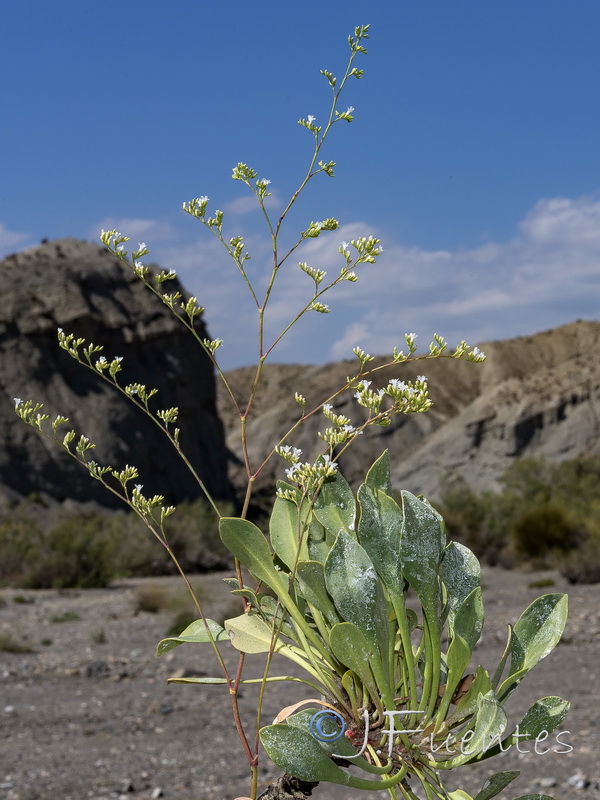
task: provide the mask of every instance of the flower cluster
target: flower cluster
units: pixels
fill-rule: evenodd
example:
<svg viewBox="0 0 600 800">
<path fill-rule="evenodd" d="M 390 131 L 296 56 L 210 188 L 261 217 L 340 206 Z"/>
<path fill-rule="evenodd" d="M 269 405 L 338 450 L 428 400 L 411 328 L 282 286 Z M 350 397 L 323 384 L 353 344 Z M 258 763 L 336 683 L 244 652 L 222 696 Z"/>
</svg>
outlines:
<svg viewBox="0 0 600 800">
<path fill-rule="evenodd" d="M 289 480 L 296 484 L 303 491 L 310 492 L 319 487 L 326 478 L 331 477 L 336 473 L 338 467 L 337 463 L 333 461 L 329 455 L 320 455 L 315 463 L 305 462 L 297 462 L 284 472 Z"/>
<path fill-rule="evenodd" d="M 324 415 L 329 421 L 333 423 L 333 427 L 329 427 L 323 432 L 319 432 L 318 436 L 332 448 L 338 445 L 343 444 L 353 439 L 358 435 L 362 434 L 362 430 L 359 430 L 352 425 L 350 419 L 344 415 L 335 413 L 331 404 L 327 403 L 321 408 Z"/>
<path fill-rule="evenodd" d="M 336 230 L 339 226 L 339 222 L 333 218 L 329 218 L 322 221 L 316 222 L 312 221 L 307 229 L 301 233 L 301 239 L 312 238 L 317 238 L 323 230 L 329 231 Z"/>
<path fill-rule="evenodd" d="M 291 465 L 285 472 L 287 478 L 294 483 L 302 490 L 308 492 L 320 486 L 323 480 L 334 475 L 337 470 L 337 465 L 329 455 L 320 455 L 314 463 L 299 461 L 303 450 L 289 445 L 279 445 L 276 449 L 277 454 Z M 285 492 L 285 497 L 290 493 Z"/>
<path fill-rule="evenodd" d="M 398 413 L 421 413 L 428 410 L 433 405 L 428 395 L 427 377 L 421 375 L 414 381 L 404 381 L 394 378 L 390 380 L 385 388 L 371 389 L 371 381 L 363 380 L 358 383 L 354 397 L 360 405 L 382 417 L 377 421 L 381 424 L 389 424 L 389 418 Z M 392 400 L 392 406 L 386 410 L 381 408 L 383 399 L 387 396 Z"/>
</svg>

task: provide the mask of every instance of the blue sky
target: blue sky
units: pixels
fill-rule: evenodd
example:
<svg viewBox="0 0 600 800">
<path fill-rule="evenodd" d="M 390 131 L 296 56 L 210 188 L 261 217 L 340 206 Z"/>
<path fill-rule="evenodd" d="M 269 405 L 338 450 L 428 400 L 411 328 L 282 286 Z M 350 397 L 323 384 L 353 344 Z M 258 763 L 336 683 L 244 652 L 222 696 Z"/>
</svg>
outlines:
<svg viewBox="0 0 600 800">
<path fill-rule="evenodd" d="M 297 266 L 298 259 L 335 272 L 340 267 L 339 243 L 359 235 L 379 235 L 386 250 L 378 265 L 363 269 L 358 282 L 330 295 L 330 315 L 311 314 L 273 354 L 280 361 L 320 362 L 349 356 L 355 344 L 375 353 L 389 352 L 411 330 L 425 346 L 435 330 L 453 342 L 466 337 L 471 343 L 532 333 L 579 318 L 600 319 L 600 47 L 600 4 L 595 0 L 403 0 L 366 4 L 362 2 L 155 2 L 134 0 L 93 3 L 35 1 L 10 5 L 0 50 L 2 112 L 0 180 L 0 256 L 64 235 L 95 241 L 101 227 L 115 227 L 151 248 L 150 259 L 175 270 L 205 308 L 211 335 L 225 340 L 220 352 L 225 368 L 256 361 L 252 306 L 235 269 L 201 225 L 181 211 L 182 202 L 203 194 L 224 211 L 226 236 L 244 234 L 253 257 L 251 270 L 259 285 L 269 266 L 269 240 L 260 216 L 249 203 L 241 184 L 230 179 L 232 166 L 243 160 L 272 182 L 271 212 L 276 216 L 300 181 L 311 154 L 311 135 L 296 122 L 310 113 L 322 122 L 331 98 L 320 68 L 342 73 L 347 57 L 346 37 L 357 24 L 370 23 L 369 55 L 363 58 L 364 79 L 350 82 L 340 106 L 355 106 L 355 122 L 336 126 L 322 155 L 337 162 L 335 180 L 318 175 L 288 221 L 287 242 L 310 221 L 336 216 L 342 228 L 307 244 L 279 275 L 269 320 L 271 334 L 301 306 L 312 284 Z"/>
</svg>

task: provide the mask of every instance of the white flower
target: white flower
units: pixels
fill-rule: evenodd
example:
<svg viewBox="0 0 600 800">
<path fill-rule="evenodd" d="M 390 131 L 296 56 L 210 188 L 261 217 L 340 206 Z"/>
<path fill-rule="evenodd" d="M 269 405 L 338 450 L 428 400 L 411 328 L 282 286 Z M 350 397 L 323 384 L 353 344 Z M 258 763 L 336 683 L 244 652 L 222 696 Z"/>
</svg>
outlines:
<svg viewBox="0 0 600 800">
<path fill-rule="evenodd" d="M 389 381 L 389 384 L 391 387 L 400 391 L 404 391 L 407 389 L 407 385 L 404 381 L 394 378 Z"/>
<path fill-rule="evenodd" d="M 63 333 L 63 329 L 60 327 L 58 327 L 57 330 L 59 334 Z"/>
<path fill-rule="evenodd" d="M 341 246 L 342 250 L 347 250 L 349 246 L 349 244 L 347 241 L 343 241 Z"/>
<path fill-rule="evenodd" d="M 144 242 L 140 242 L 142 243 L 138 243 L 138 251 L 141 251 L 147 249 L 146 243 Z"/>
<path fill-rule="evenodd" d="M 328 412 L 332 411 L 332 404 L 328 403 L 327 403 L 323 405 L 323 410 L 324 412 Z"/>
<path fill-rule="evenodd" d="M 316 117 L 312 115 L 308 115 L 307 117 L 307 121 L 309 125 L 312 125 L 313 123 L 316 119 Z"/>
<path fill-rule="evenodd" d="M 428 379 L 427 378 L 427 377 L 423 375 L 419 375 L 418 377 L 417 375 L 417 381 L 418 381 L 426 383 Z"/>
<path fill-rule="evenodd" d="M 287 445 L 279 446 L 277 449 L 278 454 L 284 458 L 286 458 L 289 460 L 298 460 L 302 454 L 302 450 L 298 448 Z"/>
<path fill-rule="evenodd" d="M 355 110 L 353 106 L 350 105 L 350 107 L 349 105 L 346 111 L 346 114 L 350 114 Z"/>
<path fill-rule="evenodd" d="M 137 493 L 141 493 L 143 486 L 142 484 L 136 484 L 134 488 Z"/>
<path fill-rule="evenodd" d="M 21 398 L 15 397 L 14 399 L 15 407 L 18 407 L 19 405 L 23 403 L 23 402 Z"/>
</svg>

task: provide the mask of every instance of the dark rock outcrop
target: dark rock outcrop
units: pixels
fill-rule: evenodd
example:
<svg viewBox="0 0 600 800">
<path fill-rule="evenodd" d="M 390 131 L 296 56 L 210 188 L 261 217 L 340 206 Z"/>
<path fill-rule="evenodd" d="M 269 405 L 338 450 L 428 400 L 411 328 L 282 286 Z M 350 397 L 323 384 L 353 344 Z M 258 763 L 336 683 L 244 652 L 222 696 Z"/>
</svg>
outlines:
<svg viewBox="0 0 600 800">
<path fill-rule="evenodd" d="M 150 402 L 154 409 L 178 406 L 182 448 L 213 496 L 221 499 L 233 497 L 227 474 L 223 429 L 216 411 L 214 371 L 208 358 L 163 303 L 105 248 L 69 238 L 44 244 L 0 261 L 1 292 L 0 306 L 0 494 L 11 500 L 33 493 L 42 493 L 60 501 L 69 498 L 79 501 L 93 500 L 107 507 L 120 503 L 53 443 L 41 437 L 14 415 L 14 397 L 42 402 L 52 420 L 59 413 L 69 417 L 71 426 L 97 444 L 93 459 L 121 469 L 127 464 L 138 466 L 145 495 L 164 494 L 171 503 L 202 495 L 198 483 L 168 442 L 163 432 L 127 399 L 92 372 L 76 363 L 57 343 L 57 327 L 105 347 L 103 353 L 109 361 L 116 356 L 123 356 L 123 371 L 119 377 L 122 387 L 135 381 L 160 390 Z M 203 321 L 198 321 L 198 333 L 207 336 Z M 168 289 L 185 291 L 172 281 Z"/>
</svg>

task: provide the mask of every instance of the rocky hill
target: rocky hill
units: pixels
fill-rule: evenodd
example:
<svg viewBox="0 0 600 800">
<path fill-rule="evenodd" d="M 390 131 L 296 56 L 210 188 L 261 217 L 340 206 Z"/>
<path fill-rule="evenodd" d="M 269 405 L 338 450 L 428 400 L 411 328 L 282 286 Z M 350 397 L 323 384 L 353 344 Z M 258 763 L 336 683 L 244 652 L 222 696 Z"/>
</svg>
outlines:
<svg viewBox="0 0 600 800">
<path fill-rule="evenodd" d="M 216 390 L 212 367 L 199 348 L 190 347 L 189 335 L 158 300 L 104 248 L 72 239 L 46 243 L 1 261 L 0 334 L 0 500 L 12 501 L 32 493 L 76 501 L 93 500 L 109 506 L 112 498 L 54 445 L 45 441 L 14 417 L 14 397 L 42 401 L 50 414 L 68 414 L 74 427 L 99 444 L 95 459 L 123 467 L 127 463 L 140 466 L 145 491 L 165 493 L 172 502 L 199 495 L 199 488 L 155 425 L 110 387 L 76 363 L 57 346 L 57 327 L 104 345 L 107 357 L 124 356 L 124 383 L 139 382 L 159 389 L 158 407 L 179 406 L 182 443 L 193 464 L 216 498 L 232 497 L 232 484 L 239 497 L 246 485 L 236 417 L 221 383 Z M 430 413 L 396 418 L 389 428 L 370 428 L 340 460 L 344 474 L 355 486 L 385 447 L 391 450 L 394 486 L 436 497 L 449 477 L 460 474 L 476 489 L 492 487 L 514 458 L 539 455 L 554 460 L 600 454 L 600 322 L 578 322 L 529 337 L 481 344 L 489 358 L 481 365 L 447 359 L 423 360 L 380 371 L 373 383 L 383 385 L 390 377 L 413 378 L 426 373 L 434 406 Z M 344 361 L 320 366 L 266 364 L 247 430 L 252 465 L 258 466 L 299 414 L 293 392 L 305 394 L 310 408 L 328 399 L 355 369 L 355 362 Z M 317 413 L 298 429 L 288 442 L 303 449 L 305 458 L 316 457 L 325 420 Z M 276 457 L 261 471 L 256 483 L 259 504 L 268 504 L 276 477 L 283 477 L 284 463 Z M 246 368 L 227 373 L 227 379 L 240 404 L 247 400 L 253 369 Z M 364 413 L 349 393 L 333 401 L 334 410 L 360 423 Z"/>
<path fill-rule="evenodd" d="M 95 460 L 122 468 L 128 463 L 139 467 L 145 494 L 162 493 L 173 503 L 200 495 L 199 487 L 158 428 L 116 390 L 75 362 L 57 344 L 57 327 L 103 346 L 106 357 L 124 356 L 122 385 L 135 382 L 158 388 L 157 408 L 180 407 L 181 442 L 197 472 L 217 498 L 231 497 L 222 424 L 216 413 L 214 374 L 210 362 L 200 348 L 191 346 L 190 336 L 158 298 L 150 293 L 138 279 L 104 248 L 70 238 L 43 244 L 0 261 L 2 292 L 0 299 L 0 495 L 6 503 L 35 492 L 57 499 L 94 500 L 105 506 L 115 502 L 111 495 L 54 444 L 43 439 L 14 416 L 14 397 L 42 402 L 52 419 L 59 413 L 68 416 L 74 428 L 98 444 Z M 199 334 L 208 335 L 200 320 Z"/>
<path fill-rule="evenodd" d="M 460 473 L 474 489 L 491 488 L 514 458 L 532 456 L 560 460 L 586 455 L 600 456 L 600 323 L 580 321 L 532 336 L 482 344 L 488 359 L 481 365 L 445 359 L 423 360 L 381 371 L 373 384 L 384 385 L 391 376 L 409 379 L 423 373 L 427 375 L 434 405 L 430 413 L 396 418 L 389 428 L 370 428 L 341 459 L 342 470 L 350 481 L 357 484 L 372 461 L 387 447 L 391 452 L 394 486 L 436 497 L 447 479 Z M 319 366 L 293 365 L 266 365 L 263 386 L 255 401 L 254 415 L 247 427 L 252 463 L 258 465 L 299 414 L 293 393 L 299 391 L 308 398 L 308 407 L 326 400 L 355 368 L 355 364 L 347 361 Z M 288 441 L 304 450 L 304 457 L 313 458 L 319 450 L 318 429 L 323 429 L 325 420 L 320 413 L 308 420 Z M 228 447 L 240 458 L 236 420 L 228 394 L 219 387 L 218 410 L 225 424 Z M 269 493 L 276 477 L 283 477 L 284 462 L 277 458 L 262 471 L 256 484 L 259 492 Z M 246 367 L 226 375 L 237 398 L 246 398 L 253 371 Z M 348 393 L 332 403 L 335 411 L 358 421 L 364 418 L 362 410 Z M 237 486 L 243 485 L 243 470 L 240 463 L 233 468 L 232 479 Z"/>
</svg>

